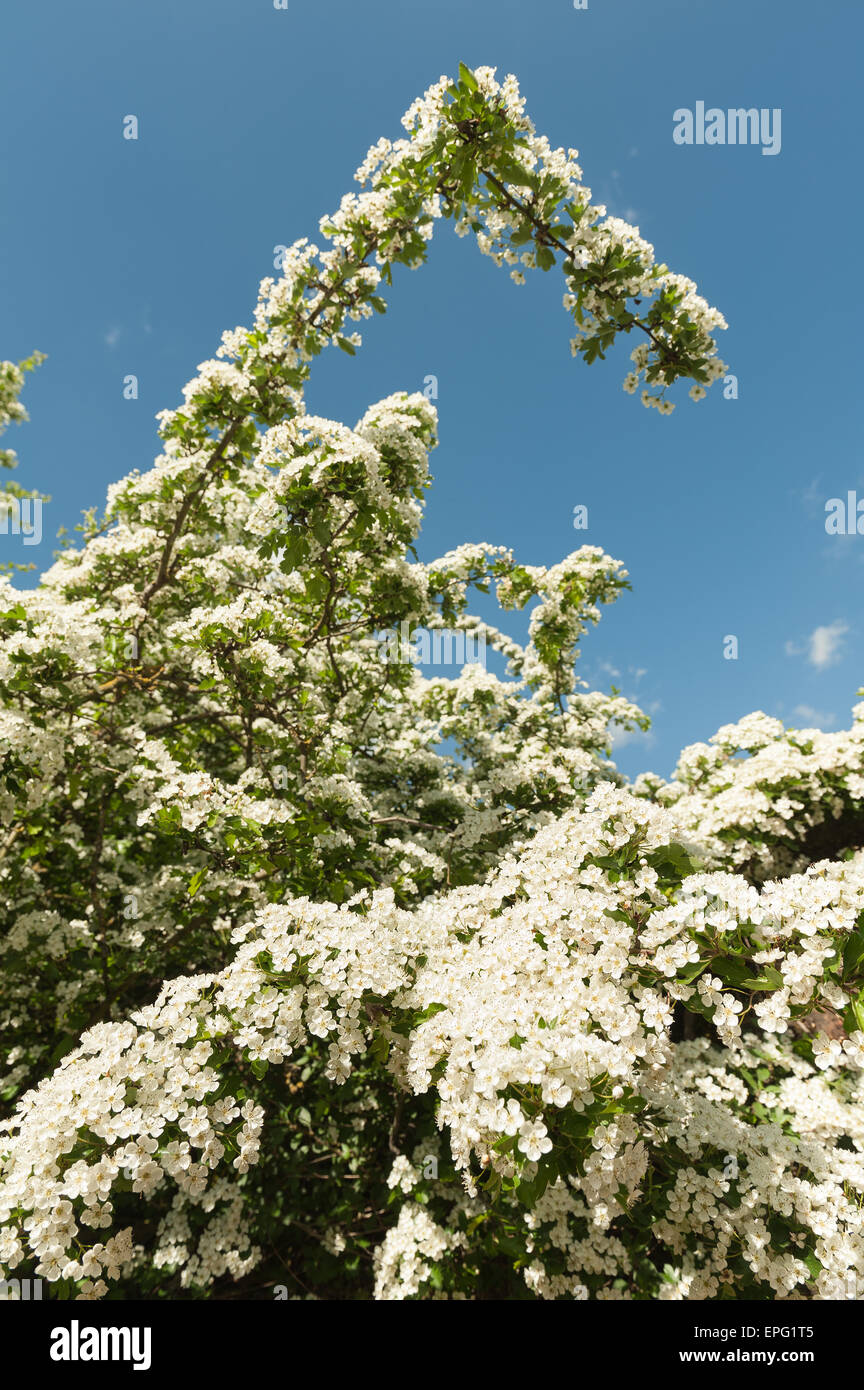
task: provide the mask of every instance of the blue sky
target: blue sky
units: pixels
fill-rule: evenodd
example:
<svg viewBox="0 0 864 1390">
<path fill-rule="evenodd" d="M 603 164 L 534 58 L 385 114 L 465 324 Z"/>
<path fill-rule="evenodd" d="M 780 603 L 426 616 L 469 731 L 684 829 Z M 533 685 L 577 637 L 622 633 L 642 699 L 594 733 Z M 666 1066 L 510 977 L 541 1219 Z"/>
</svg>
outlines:
<svg viewBox="0 0 864 1390">
<path fill-rule="evenodd" d="M 49 564 L 57 529 L 103 501 L 107 484 L 158 453 L 154 413 L 176 403 L 197 363 L 213 355 L 223 328 L 250 323 L 259 278 L 271 272 L 274 246 L 317 234 L 319 216 L 337 206 L 369 144 L 402 133 L 398 120 L 415 95 L 463 61 L 517 73 L 538 131 L 579 150 L 586 181 L 611 212 L 632 219 L 672 269 L 690 275 L 730 323 L 720 348 L 739 384 L 738 400 L 724 400 L 720 388 L 664 419 L 621 391 L 631 340 L 590 369 L 570 357 L 560 277 L 535 273 L 522 288 L 443 224 L 425 268 L 396 279 L 387 317 L 367 326 L 357 358 L 331 352 L 317 363 L 307 400 L 314 411 L 352 424 L 371 401 L 438 376 L 441 441 L 420 551 L 427 560 L 468 539 L 509 544 L 526 563 L 551 564 L 585 541 L 625 561 L 634 585 L 585 639 L 580 674 L 596 689 L 615 684 L 653 715 L 652 734 L 620 745 L 616 760 L 625 771 L 670 773 L 680 748 L 759 707 L 794 724 L 842 728 L 863 678 L 861 596 L 864 537 L 825 534 L 825 501 L 864 488 L 859 419 L 860 56 L 864 25 L 858 0 L 592 0 L 580 11 L 568 0 L 319 1 L 277 10 L 269 0 L 92 0 L 81 6 L 48 0 L 12 7 L 4 17 L 0 78 L 0 356 L 16 360 L 38 347 L 50 356 L 24 394 L 32 422 L 6 436 L 21 458 L 17 480 L 50 493 L 40 547 L 0 535 L 1 558 Z M 772 158 L 755 146 L 678 146 L 672 139 L 674 110 L 706 106 L 782 109 L 782 150 Z M 573 531 L 574 505 L 589 506 L 589 530 Z M 139 116 L 139 140 L 122 139 L 124 115 Z M 139 377 L 139 400 L 123 400 L 125 374 Z M 738 660 L 723 659 L 723 638 L 738 637 Z"/>
</svg>

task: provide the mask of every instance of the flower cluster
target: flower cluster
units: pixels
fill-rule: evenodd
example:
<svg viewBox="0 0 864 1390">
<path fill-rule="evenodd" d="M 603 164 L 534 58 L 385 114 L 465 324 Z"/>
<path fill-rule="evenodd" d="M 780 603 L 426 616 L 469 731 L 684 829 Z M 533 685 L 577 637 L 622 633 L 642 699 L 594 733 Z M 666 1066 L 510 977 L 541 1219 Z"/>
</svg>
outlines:
<svg viewBox="0 0 864 1390">
<path fill-rule="evenodd" d="M 394 265 L 420 265 L 436 220 L 446 218 L 514 276 L 561 267 L 577 353 L 590 363 L 624 333 L 641 336 L 625 386 L 668 414 L 667 388 L 684 376 L 697 399 L 723 371 L 713 337 L 723 320 L 633 229 L 592 203 L 573 150 L 555 150 L 533 130 L 514 79 L 464 68 L 411 105 L 401 140 L 378 142 L 357 174 L 362 188 L 321 224 L 327 251 L 300 240 L 283 253 L 280 276 L 263 281 L 252 329 L 234 328 L 161 421 L 163 450 L 152 468 L 112 485 L 104 518 L 89 517 L 82 548 L 67 547 L 32 591 L 0 579 L 0 1092 L 0 1274 L 35 1272 L 68 1296 L 204 1296 L 219 1284 L 297 1278 L 296 1296 L 621 1298 L 834 1297 L 864 1270 L 857 1191 L 862 1186 L 864 1023 L 864 705 L 844 734 L 790 729 L 756 714 L 686 752 L 671 784 L 647 774 L 628 789 L 610 759 L 611 729 L 648 723 L 623 697 L 590 690 L 575 674 L 582 640 L 629 581 L 621 562 L 589 545 L 551 566 L 523 564 L 505 547 L 469 542 L 426 564 L 415 554 L 438 419 L 424 395 L 394 392 L 350 427 L 306 413 L 303 393 L 313 360 L 328 344 L 356 352 L 354 324 L 382 312 Z M 451 677 L 378 658 L 382 640 L 405 625 L 480 632 L 504 673 L 469 664 Z M 471 612 L 473 595 L 493 590 L 503 612 L 531 609 L 524 645 Z M 19 418 L 23 365 L 0 367 L 0 426 Z"/>
<path fill-rule="evenodd" d="M 681 873 L 693 852 L 673 814 L 606 782 L 578 809 L 538 831 L 524 852 L 507 856 L 485 883 L 430 895 L 412 911 L 399 907 L 390 889 L 362 892 L 340 907 L 303 898 L 269 906 L 232 934 L 239 950 L 226 970 L 176 981 L 128 1023 L 98 1025 L 23 1102 L 5 1131 L 0 1189 L 5 1265 L 13 1269 L 30 1251 L 45 1278 L 121 1277 L 135 1260 L 134 1226 L 78 1256 L 83 1227 L 113 1223 L 112 1189 L 121 1177 L 146 1199 L 167 1186 L 176 1190 L 154 1259 L 191 1267 L 189 1281 L 250 1266 L 241 1197 L 229 1182 L 258 1161 L 265 1114 L 253 1101 L 240 1102 L 228 1075 L 238 1054 L 255 1068 L 281 1067 L 312 1039 L 322 1039 L 324 1075 L 338 1086 L 366 1054 L 378 1055 L 399 1088 L 419 1096 L 434 1090 L 436 1120 L 467 1196 L 495 1209 L 517 1200 L 532 1210 L 528 1228 L 565 1250 L 567 1271 L 552 1276 L 539 1254 L 525 1269 L 530 1286 L 544 1296 L 577 1295 L 608 1269 L 630 1291 L 631 1257 L 615 1259 L 608 1234 L 643 1202 L 654 1150 L 683 1152 L 666 1189 L 655 1236 L 689 1270 L 686 1296 L 709 1296 L 726 1270 L 733 1243 L 752 1280 L 788 1292 L 819 1277 L 828 1288 L 864 1259 L 857 1206 L 844 1195 L 862 1180 L 860 1093 L 864 1032 L 855 1029 L 841 1047 L 806 1039 L 806 1054 L 740 1038 L 741 1016 L 771 989 L 787 1013 L 806 1014 L 816 1003 L 842 1003 L 860 965 L 841 966 L 850 942 L 859 954 L 864 910 L 864 857 L 817 867 L 759 890 L 728 874 Z M 415 1293 L 430 1269 L 419 1257 L 451 1259 L 467 1244 L 460 1225 L 443 1232 L 412 1205 L 382 1247 L 376 1278 L 388 1297 Z M 676 1047 L 669 1040 L 675 999 L 709 1016 L 728 1051 Z M 763 1235 L 779 1173 L 791 1175 L 780 1211 L 789 1216 L 794 1255 L 771 1255 Z M 188 1202 L 231 1202 L 218 1230 L 191 1247 L 185 1237 Z M 758 1054 L 779 1072 L 756 1070 L 757 1104 L 775 1117 L 767 1126 L 744 1107 L 741 1082 Z M 810 1127 L 857 1141 L 834 1157 L 799 1131 L 802 1105 Z M 747 1167 L 731 1207 L 717 1152 Z M 390 1184 L 415 1202 L 413 1175 L 401 1162 Z M 547 1246 L 526 1231 L 526 1255 Z"/>
</svg>

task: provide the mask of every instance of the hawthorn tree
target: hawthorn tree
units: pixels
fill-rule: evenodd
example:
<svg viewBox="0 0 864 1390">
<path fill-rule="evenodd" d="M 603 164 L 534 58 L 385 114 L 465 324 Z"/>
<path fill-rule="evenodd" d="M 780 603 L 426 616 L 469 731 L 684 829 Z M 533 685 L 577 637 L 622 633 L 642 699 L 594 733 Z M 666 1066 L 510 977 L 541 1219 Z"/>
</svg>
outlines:
<svg viewBox="0 0 864 1390">
<path fill-rule="evenodd" d="M 298 241 L 261 287 L 253 328 L 233 330 L 160 422 L 164 450 L 149 471 L 127 476 L 31 591 L 4 580 L 0 611 L 2 1094 L 8 1117 L 0 1126 L 0 1275 L 38 1274 L 66 1297 L 541 1298 L 845 1298 L 864 1269 L 861 1217 L 864 1037 L 864 704 L 848 732 L 793 731 L 759 713 L 686 750 L 671 783 L 646 775 L 628 787 L 610 760 L 612 725 L 647 726 L 643 713 L 619 696 L 590 691 L 574 674 L 581 636 L 628 582 L 622 563 L 587 545 L 550 568 L 522 564 L 505 548 L 470 542 L 429 564 L 415 554 L 437 417 L 425 396 L 398 393 L 371 407 L 354 429 L 306 414 L 302 393 L 314 359 L 329 344 L 356 351 L 351 323 L 383 313 L 394 265 L 421 265 L 436 218 L 447 217 L 518 280 L 530 269 L 562 271 L 574 353 L 591 364 L 624 333 L 638 340 L 624 388 L 664 414 L 681 377 L 696 400 L 725 372 L 712 334 L 724 321 L 632 228 L 593 204 L 572 151 L 555 150 L 533 130 L 514 79 L 462 67 L 410 107 L 402 140 L 378 142 L 356 175 L 363 187 L 320 225 L 329 250 Z M 476 632 L 508 661 L 504 676 L 469 664 L 452 680 L 381 655 L 402 627 Z M 525 646 L 470 613 L 471 594 L 493 586 L 502 610 L 532 608 Z M 21 418 L 22 369 L 0 369 L 0 425 Z"/>
</svg>

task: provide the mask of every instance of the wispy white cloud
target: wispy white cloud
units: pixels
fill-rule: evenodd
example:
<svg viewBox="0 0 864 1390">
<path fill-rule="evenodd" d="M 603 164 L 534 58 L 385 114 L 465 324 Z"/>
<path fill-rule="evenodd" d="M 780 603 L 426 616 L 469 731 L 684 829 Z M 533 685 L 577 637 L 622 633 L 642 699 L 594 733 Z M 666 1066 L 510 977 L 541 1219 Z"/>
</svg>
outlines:
<svg viewBox="0 0 864 1390">
<path fill-rule="evenodd" d="M 809 663 L 818 669 L 822 669 L 834 664 L 840 660 L 844 638 L 849 630 L 849 624 L 842 620 L 835 620 L 833 623 L 817 627 L 801 644 L 787 640 L 786 651 L 788 655 L 798 656 L 804 655 Z"/>
<path fill-rule="evenodd" d="M 606 206 L 611 214 L 621 217 L 626 221 L 634 225 L 638 224 L 640 213 L 634 206 L 625 203 L 625 197 L 620 170 L 613 168 L 608 177 L 601 184 L 599 190 L 599 202 Z M 627 157 L 633 157 L 633 153 Z"/>
<path fill-rule="evenodd" d="M 810 515 L 824 514 L 826 496 L 821 474 L 811 480 L 806 488 L 796 490 L 799 498 L 804 507 Z"/>
<path fill-rule="evenodd" d="M 606 660 L 602 660 L 597 663 L 597 670 L 602 673 L 609 676 L 614 679 L 622 678 L 622 670 Z M 640 668 L 630 665 L 626 668 L 626 675 L 637 685 L 647 673 L 647 668 Z"/>
<path fill-rule="evenodd" d="M 627 745 L 638 744 L 644 748 L 651 747 L 656 741 L 656 737 L 652 729 L 644 730 L 637 728 L 628 728 L 612 720 L 609 727 L 613 752 L 619 751 Z M 653 718 L 663 709 L 662 701 L 657 699 L 643 706 L 646 713 Z"/>
<path fill-rule="evenodd" d="M 800 704 L 792 710 L 793 715 L 804 721 L 803 727 L 824 729 L 833 726 L 836 722 L 836 715 L 818 710 L 807 704 Z"/>
<path fill-rule="evenodd" d="M 636 743 L 645 748 L 652 746 L 656 742 L 654 733 L 650 730 L 644 731 L 638 728 L 629 729 L 612 721 L 609 727 L 611 736 L 611 745 L 614 753 L 629 745 Z"/>
</svg>

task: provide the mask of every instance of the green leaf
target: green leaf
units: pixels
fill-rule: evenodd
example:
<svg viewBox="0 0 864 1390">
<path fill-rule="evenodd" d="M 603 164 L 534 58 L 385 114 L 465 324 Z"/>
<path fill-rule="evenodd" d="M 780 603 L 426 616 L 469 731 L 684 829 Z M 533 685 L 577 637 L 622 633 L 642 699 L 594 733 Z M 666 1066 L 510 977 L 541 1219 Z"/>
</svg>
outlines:
<svg viewBox="0 0 864 1390">
<path fill-rule="evenodd" d="M 859 928 L 848 938 L 843 954 L 843 973 L 844 977 L 856 974 L 864 962 L 864 928 Z"/>
<path fill-rule="evenodd" d="M 715 958 L 712 963 L 712 968 L 724 984 L 737 990 L 774 990 L 782 987 L 783 982 L 782 975 L 774 968 L 767 965 L 760 975 L 750 975 L 747 963 L 742 959 L 735 957 Z"/>
<path fill-rule="evenodd" d="M 811 1279 L 815 1280 L 822 1271 L 823 1266 L 814 1253 L 807 1253 L 802 1256 L 804 1264 L 807 1266 Z"/>
<path fill-rule="evenodd" d="M 653 851 L 649 857 L 649 862 L 659 871 L 671 869 L 673 876 L 683 878 L 699 871 L 700 865 L 691 858 L 681 845 L 673 843 Z"/>
<path fill-rule="evenodd" d="M 437 1014 L 446 1010 L 448 1006 L 442 1003 L 437 1002 L 433 1002 L 421 1013 L 416 1016 L 415 1026 L 430 1019 Z"/>
<path fill-rule="evenodd" d="M 860 1030 L 864 1031 L 864 989 L 858 996 L 850 1001 L 843 1013 L 843 1020 L 847 1033 L 851 1033 Z"/>
<path fill-rule="evenodd" d="M 698 961 L 687 967 L 676 976 L 678 982 L 686 984 L 691 984 L 713 963 L 709 960 L 704 961 Z"/>
<path fill-rule="evenodd" d="M 759 975 L 746 977 L 742 984 L 742 988 L 753 990 L 776 990 L 783 987 L 783 975 L 775 968 L 767 964 Z"/>
<path fill-rule="evenodd" d="M 187 892 L 190 897 L 194 897 L 198 891 L 206 876 L 206 869 L 200 869 L 195 872 L 190 880 L 187 888 Z"/>
</svg>

